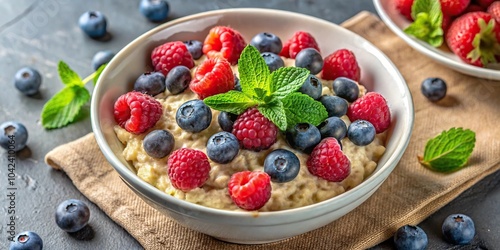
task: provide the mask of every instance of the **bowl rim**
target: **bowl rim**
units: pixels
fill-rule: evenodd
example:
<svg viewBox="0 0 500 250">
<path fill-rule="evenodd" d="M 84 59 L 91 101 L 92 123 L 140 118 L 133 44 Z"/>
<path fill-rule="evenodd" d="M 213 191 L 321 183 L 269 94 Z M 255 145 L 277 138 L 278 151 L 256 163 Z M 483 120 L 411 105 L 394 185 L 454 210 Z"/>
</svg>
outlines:
<svg viewBox="0 0 500 250">
<path fill-rule="evenodd" d="M 103 77 L 100 77 L 94 89 L 91 102 L 91 124 L 98 145 L 107 160 L 119 174 L 122 179 L 127 182 L 136 189 L 135 185 L 148 192 L 149 199 L 157 203 L 150 195 L 172 203 L 176 205 L 196 212 L 213 215 L 235 216 L 243 218 L 250 217 L 257 219 L 277 216 L 282 218 L 286 218 L 293 214 L 310 211 L 348 198 L 352 194 L 360 192 L 362 187 L 372 185 L 377 186 L 386 179 L 385 178 L 376 178 L 387 171 L 391 171 L 397 164 L 408 146 L 413 129 L 414 119 L 414 112 L 413 101 L 410 90 L 406 84 L 403 84 L 404 93 L 408 94 L 404 106 L 411 115 L 403 119 L 410 125 L 402 131 L 404 138 L 400 138 L 401 142 L 396 145 L 395 153 L 389 156 L 384 166 L 378 171 L 373 173 L 360 184 L 344 193 L 323 201 L 305 206 L 277 211 L 238 211 L 226 210 L 208 207 L 182 200 L 165 193 L 141 179 L 120 162 L 107 143 L 104 135 L 100 128 L 99 114 L 100 88 Z M 334 23 L 319 18 L 304 14 L 282 10 L 258 8 L 233 8 L 208 11 L 179 18 L 160 25 L 144 33 L 129 43 L 116 54 L 109 64 L 110 66 L 121 58 L 127 56 L 124 51 L 128 51 L 155 34 L 166 28 L 192 20 L 230 13 L 260 13 L 299 18 L 313 22 L 325 24 L 341 30 L 350 34 L 370 46 L 372 50 L 370 52 L 380 59 L 380 62 L 389 67 L 393 75 L 397 77 L 400 82 L 407 83 L 397 68 L 387 56 L 369 41 L 357 34 Z M 109 74 L 110 67 L 106 67 L 102 72 L 101 76 Z M 293 218 L 293 220 L 301 220 L 304 218 Z M 324 211 L 321 213 L 328 213 L 328 211 Z M 254 215 L 258 212 L 258 216 Z"/>
<path fill-rule="evenodd" d="M 389 0 L 373 0 L 374 6 L 377 12 L 380 17 L 389 28 L 409 45 L 421 53 L 433 59 L 438 62 L 458 71 L 465 74 L 491 80 L 500 80 L 500 70 L 498 70 L 473 66 L 461 61 L 455 60 L 448 57 L 440 54 L 431 47 L 425 43 L 406 34 L 392 19 L 384 7 L 383 2 Z"/>
</svg>

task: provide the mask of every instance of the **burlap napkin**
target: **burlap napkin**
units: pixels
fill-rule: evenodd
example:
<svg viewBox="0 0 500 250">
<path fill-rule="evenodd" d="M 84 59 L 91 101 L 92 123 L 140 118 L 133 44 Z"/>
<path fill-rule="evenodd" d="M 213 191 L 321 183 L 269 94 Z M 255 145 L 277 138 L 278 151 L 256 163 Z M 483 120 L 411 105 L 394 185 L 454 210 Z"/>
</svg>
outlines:
<svg viewBox="0 0 500 250">
<path fill-rule="evenodd" d="M 376 193 L 358 208 L 340 219 L 320 229 L 280 242 L 255 246 L 246 246 L 221 242 L 203 234 L 186 229 L 147 205 L 126 186 L 102 155 L 92 134 L 57 148 L 47 154 L 45 162 L 52 167 L 66 172 L 78 189 L 132 235 L 147 249 L 340 249 L 364 249 L 375 245 L 391 237 L 397 228 L 405 224 L 417 224 L 484 177 L 500 169 L 500 129 L 498 116 L 500 109 L 500 84 L 463 75 L 438 64 L 409 47 L 395 35 L 375 16 L 367 12 L 363 12 L 344 23 L 343 26 L 361 35 L 381 49 L 397 66 L 407 81 L 414 98 L 416 116 L 413 135 L 407 150 L 398 166 Z M 468 128 L 476 132 L 476 145 L 468 166 L 461 170 L 450 174 L 435 173 L 418 164 L 417 155 L 421 154 L 428 139 L 452 127 L 461 127 Z M 426 77 L 442 77 L 448 84 L 448 96 L 439 103 L 432 103 L 426 100 L 420 92 L 420 84 Z"/>
</svg>

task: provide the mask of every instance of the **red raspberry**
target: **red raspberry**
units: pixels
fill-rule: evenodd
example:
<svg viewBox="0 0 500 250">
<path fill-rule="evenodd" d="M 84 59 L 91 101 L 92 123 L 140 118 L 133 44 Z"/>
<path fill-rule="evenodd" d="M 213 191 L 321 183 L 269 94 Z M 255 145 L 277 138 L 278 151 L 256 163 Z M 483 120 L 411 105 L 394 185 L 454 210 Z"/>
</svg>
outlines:
<svg viewBox="0 0 500 250">
<path fill-rule="evenodd" d="M 238 172 L 232 175 L 228 183 L 228 191 L 231 198 L 236 205 L 241 208 L 247 210 L 255 210 L 259 209 L 264 206 L 266 202 L 270 199 L 271 195 L 271 180 L 268 174 L 264 172 L 260 171 L 241 171 L 243 172 Z"/>
<path fill-rule="evenodd" d="M 350 121 L 361 120 L 359 119 L 368 121 L 374 125 L 377 134 L 383 132 L 389 128 L 391 120 L 390 110 L 385 99 L 380 93 L 370 92 L 365 95 L 359 98 L 351 104 L 348 108 L 347 116 L 349 117 Z"/>
<path fill-rule="evenodd" d="M 491 3 L 487 9 L 487 12 L 491 14 L 497 23 L 497 25 L 500 25 L 500 1 L 496 1 L 496 2 Z"/>
<path fill-rule="evenodd" d="M 359 82 L 360 78 L 360 68 L 358 64 L 355 56 L 353 52 L 347 49 L 340 49 L 335 51 L 324 59 L 324 66 L 322 72 L 322 78 L 326 80 L 333 80 L 339 77 L 346 77 L 358 82 Z"/>
<path fill-rule="evenodd" d="M 216 26 L 210 30 L 208 35 L 205 39 L 203 47 L 203 53 L 207 55 L 208 58 L 212 58 L 221 57 L 226 59 L 233 65 L 237 64 L 237 62 L 243 50 L 246 45 L 246 43 L 242 35 L 237 31 L 229 27 L 223 26 Z"/>
<path fill-rule="evenodd" d="M 129 132 L 136 134 L 142 133 L 154 126 L 161 116 L 163 111 L 162 106 L 156 99 L 146 94 L 134 91 L 133 92 L 129 92 L 119 97 L 114 104 L 114 117 L 116 122 L 123 128 Z"/>
<path fill-rule="evenodd" d="M 230 90 L 234 89 L 234 75 L 230 65 L 228 61 L 222 58 L 214 58 L 206 60 L 197 68 L 192 81 L 189 86 L 192 91 L 198 94 L 199 98 L 203 99 L 209 96 L 216 95 L 214 94 L 224 93 Z"/>
<path fill-rule="evenodd" d="M 310 33 L 302 31 L 298 31 L 293 34 L 293 35 L 289 40 L 285 42 L 281 52 L 280 51 L 280 56 L 282 56 L 290 58 L 295 59 L 296 55 L 303 49 L 308 48 L 314 48 L 319 51 L 320 51 L 319 47 L 315 39 Z"/>
<path fill-rule="evenodd" d="M 245 112 L 238 116 L 234 123 L 232 132 L 237 138 L 240 142 L 244 148 L 255 151 L 259 151 L 268 148 L 276 142 L 277 138 L 278 128 L 270 120 L 265 117 L 255 108 L 249 108 Z"/>
<path fill-rule="evenodd" d="M 496 0 L 476 0 L 475 2 L 485 9 L 486 9 L 494 2 L 498 0 Z"/>
<path fill-rule="evenodd" d="M 411 15 L 411 8 L 413 4 L 414 0 L 395 0 L 395 6 L 399 13 L 406 17 L 408 20 L 413 21 L 413 19 Z"/>
<path fill-rule="evenodd" d="M 468 6 L 470 4 L 471 0 L 440 0 L 441 8 L 441 9 L 443 13 L 453 17 L 453 16 L 457 16 L 461 14 Z"/>
<path fill-rule="evenodd" d="M 317 145 L 315 147 L 311 153 L 306 163 L 308 169 L 311 174 L 326 180 L 334 182 L 339 182 L 345 179 L 350 173 L 350 162 L 346 155 L 342 152 L 341 147 L 337 140 L 332 137 L 328 137 L 324 139 Z"/>
<path fill-rule="evenodd" d="M 185 148 L 181 148 L 171 153 L 167 163 L 168 175 L 173 186 L 178 189 L 186 192 L 195 188 L 200 187 L 204 184 L 209 177 L 209 173 L 211 168 L 208 158 L 205 153 L 199 150 Z"/>
<path fill-rule="evenodd" d="M 172 42 L 168 42 L 153 49 L 151 56 L 152 64 L 155 70 L 156 71 L 161 72 L 166 76 L 169 71 L 176 66 L 182 65 L 188 68 L 194 67 L 194 62 L 192 56 L 189 52 L 186 46 L 183 42 L 179 41 Z"/>
</svg>

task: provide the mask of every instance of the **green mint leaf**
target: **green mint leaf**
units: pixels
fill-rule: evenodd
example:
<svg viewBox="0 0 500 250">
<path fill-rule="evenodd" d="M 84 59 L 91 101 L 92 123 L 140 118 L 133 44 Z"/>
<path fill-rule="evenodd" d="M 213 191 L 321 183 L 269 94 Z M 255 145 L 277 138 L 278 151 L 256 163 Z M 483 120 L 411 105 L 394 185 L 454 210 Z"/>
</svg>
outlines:
<svg viewBox="0 0 500 250">
<path fill-rule="evenodd" d="M 240 114 L 247 109 L 254 106 L 260 104 L 259 100 L 255 100 L 255 99 L 239 91 L 231 90 L 227 92 L 207 97 L 203 100 L 205 104 L 214 109 L 231 113 L 236 114 Z"/>
<path fill-rule="evenodd" d="M 254 96 L 261 100 L 265 99 L 268 93 L 267 91 L 261 88 L 256 88 L 254 89 L 256 96 Z"/>
<path fill-rule="evenodd" d="M 259 96 L 255 93 L 255 89 L 260 89 L 264 90 L 269 94 L 269 80 L 270 72 L 268 67 L 263 58 L 255 47 L 249 45 L 244 48 L 238 61 L 238 68 L 242 92 L 250 96 Z"/>
<path fill-rule="evenodd" d="M 285 111 L 287 123 L 287 129 L 291 128 L 298 123 L 309 123 L 315 126 L 319 125 L 323 121 L 328 117 L 328 113 L 323 105 L 309 96 L 298 92 L 296 92 L 287 96 L 282 100 Z"/>
<path fill-rule="evenodd" d="M 285 131 L 287 128 L 287 121 L 284 107 L 282 102 L 278 100 L 275 101 L 264 105 L 261 105 L 256 108 L 261 112 L 261 114 L 267 118 L 277 126 L 280 130 Z"/>
<path fill-rule="evenodd" d="M 93 83 L 95 86 L 102 72 L 106 66 L 108 64 L 104 64 L 102 65 L 98 68 L 94 74 L 93 79 Z"/>
<path fill-rule="evenodd" d="M 444 131 L 440 134 L 427 142 L 424 152 L 424 156 L 419 158 L 420 163 L 429 168 L 441 172 L 448 172 L 458 170 L 466 164 L 472 152 L 475 145 L 475 133 L 469 129 L 457 128 L 451 128 L 450 130 Z"/>
<path fill-rule="evenodd" d="M 81 79 L 79 75 L 70 68 L 65 62 L 61 61 L 59 61 L 58 66 L 58 73 L 61 80 L 65 85 L 73 85 L 84 86 L 84 84 Z"/>
<path fill-rule="evenodd" d="M 404 32 L 426 42 L 434 47 L 438 47 L 442 45 L 443 41 L 443 32 L 442 27 L 443 15 L 441 9 L 441 5 L 439 0 L 415 0 L 412 6 L 412 16 L 414 20 L 408 27 L 404 29 Z"/>
<path fill-rule="evenodd" d="M 80 111 L 82 106 L 90 100 L 90 95 L 88 91 L 85 87 L 78 85 L 68 85 L 63 89 L 54 95 L 44 106 L 42 110 L 41 117 L 41 122 L 43 126 L 48 129 L 60 128 L 74 121 L 76 117 Z"/>
<path fill-rule="evenodd" d="M 307 69 L 296 67 L 282 67 L 271 73 L 271 83 L 270 90 L 273 96 L 278 97 L 276 98 L 281 99 L 294 92 L 298 90 L 303 84 L 306 80 L 310 73 Z"/>
</svg>

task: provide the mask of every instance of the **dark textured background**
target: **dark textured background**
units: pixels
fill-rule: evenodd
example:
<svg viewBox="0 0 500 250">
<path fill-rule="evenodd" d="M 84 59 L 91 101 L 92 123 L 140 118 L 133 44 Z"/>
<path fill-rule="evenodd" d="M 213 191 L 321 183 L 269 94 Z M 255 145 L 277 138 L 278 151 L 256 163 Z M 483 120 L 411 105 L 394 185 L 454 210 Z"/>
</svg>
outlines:
<svg viewBox="0 0 500 250">
<path fill-rule="evenodd" d="M 0 91 L 0 122 L 15 120 L 22 122 L 29 130 L 29 149 L 21 152 L 17 157 L 16 234 L 27 229 L 41 234 L 46 249 L 141 249 L 140 245 L 121 228 L 107 217 L 78 191 L 64 173 L 53 170 L 44 163 L 43 159 L 46 153 L 58 145 L 71 141 L 91 132 L 90 119 L 87 115 L 75 124 L 62 129 L 48 131 L 43 129 L 39 120 L 39 115 L 43 105 L 48 99 L 62 88 L 57 73 L 57 62 L 62 59 L 83 77 L 93 72 L 90 65 L 93 55 L 98 51 L 108 49 L 117 52 L 136 37 L 157 25 L 146 20 L 138 11 L 138 1 L 124 0 L 84 1 L 58 0 L 0 0 L 0 83 L 2 87 Z M 423 222 L 421 226 L 429 236 L 429 249 L 500 249 L 500 187 L 499 183 L 500 173 L 498 172 L 479 183 Z M 237 7 L 257 7 L 287 10 L 315 16 L 338 24 L 363 10 L 375 12 L 372 2 L 367 0 L 346 1 L 342 0 L 257 0 L 253 1 L 237 0 L 212 1 L 198 0 L 174 1 L 170 0 L 171 10 L 170 19 L 210 10 Z M 90 224 L 93 231 L 93 237 L 81 237 L 65 233 L 55 225 L 53 216 L 56 206 L 62 201 L 69 198 L 81 199 L 89 205 L 91 212 Z M 442 220 L 451 213 L 464 213 L 469 215 L 475 220 L 477 233 L 472 245 L 459 247 L 447 244 L 442 238 L 440 230 Z M 88 10 L 97 10 L 103 12 L 107 18 L 112 39 L 106 42 L 92 40 L 85 36 L 78 27 L 77 22 L 79 15 Z M 40 95 L 34 98 L 28 98 L 17 92 L 12 83 L 12 79 L 16 71 L 24 65 L 34 66 L 43 74 L 43 81 Z M 0 149 L 0 241 L 0 249 L 7 249 L 7 213 L 8 201 L 6 188 L 7 172 L 7 153 Z M 387 241 L 373 249 L 393 249 L 392 241 Z"/>
</svg>

